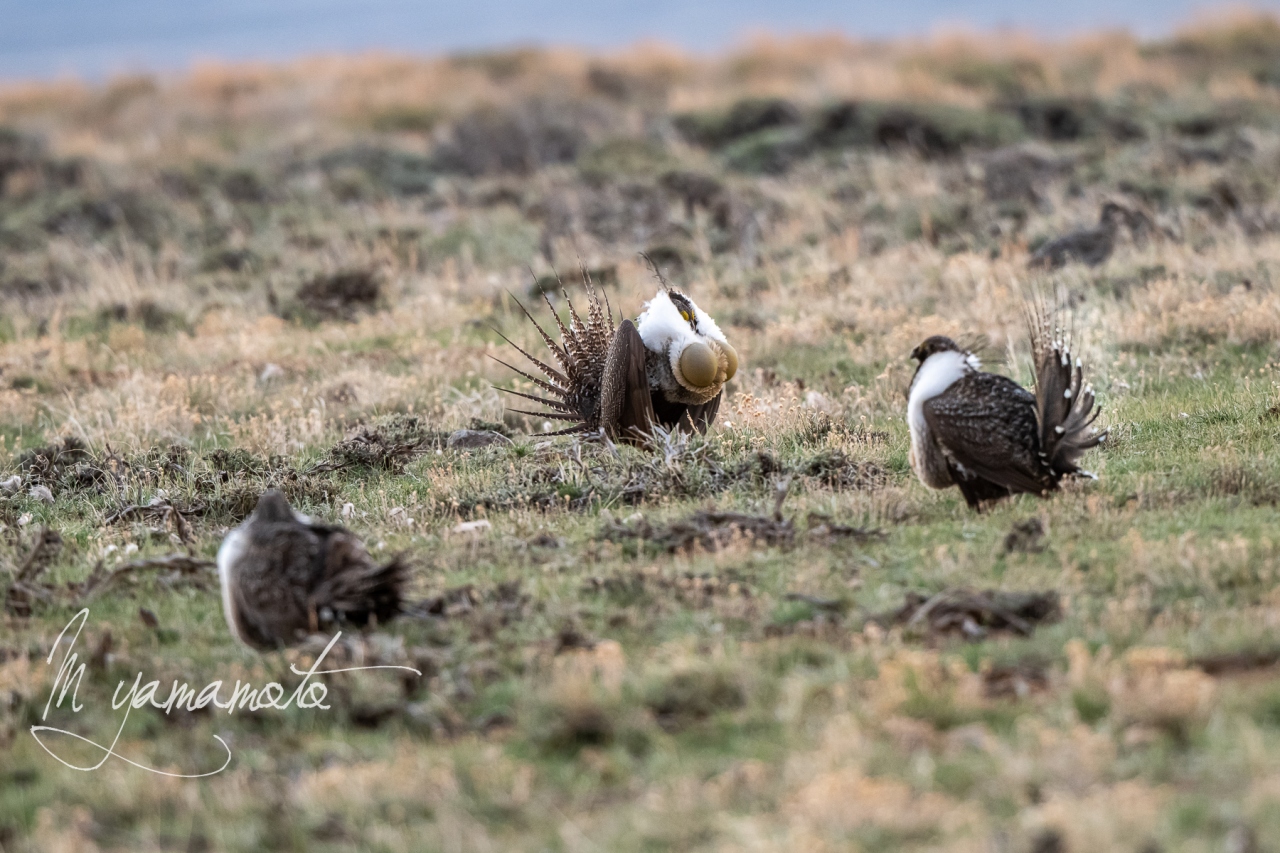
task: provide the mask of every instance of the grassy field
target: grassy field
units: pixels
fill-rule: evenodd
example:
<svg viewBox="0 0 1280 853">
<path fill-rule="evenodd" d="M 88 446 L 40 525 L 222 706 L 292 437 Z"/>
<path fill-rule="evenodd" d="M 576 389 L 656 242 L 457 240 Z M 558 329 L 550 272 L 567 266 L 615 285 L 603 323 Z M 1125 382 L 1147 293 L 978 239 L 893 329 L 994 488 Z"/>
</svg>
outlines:
<svg viewBox="0 0 1280 853">
<path fill-rule="evenodd" d="M 756 43 L 711 60 L 645 47 L 611 56 L 532 51 L 425 59 L 334 57 L 283 66 L 199 68 L 180 78 L 2 86 L 0 107 L 0 591 L 0 850 L 660 850 L 1255 851 L 1280 849 L 1280 190 L 1280 25 L 1244 20 L 1150 44 L 1111 34 L 1064 44 L 970 38 L 874 46 L 829 39 Z M 110 744 L 124 715 L 110 704 L 117 684 L 275 680 L 291 688 L 324 644 L 260 656 L 232 642 L 208 559 L 268 485 L 281 488 L 303 512 L 347 523 L 379 554 L 412 560 L 414 614 L 340 642 L 326 663 L 408 665 L 421 670 L 328 675 L 330 710 L 131 712 L 115 747 L 121 757 L 168 772 L 192 774 L 231 764 L 204 780 L 168 778 L 111 758 L 93 773 L 63 767 L 27 731 L 44 723 Z M 579 300 L 583 267 L 629 317 L 656 291 L 642 251 L 719 322 L 743 360 L 711 435 L 646 451 L 541 436 L 543 421 L 507 412 L 495 387 L 522 388 L 494 358 L 518 358 L 495 332 L 538 347 L 511 294 L 532 306 L 558 273 Z M 978 342 L 990 367 L 1029 379 L 1020 297 L 1031 287 L 1067 296 L 1112 440 L 1086 460 L 1100 479 L 971 513 L 957 492 L 929 492 L 910 473 L 904 412 L 912 346 L 934 332 Z M 1093 223 L 1108 199 L 1134 213 L 1106 263 L 1031 274 L 1026 258 L 1044 240 Z M 82 606 L 80 709 L 46 709 L 58 670 L 55 639 Z M 478 426 L 508 433 L 511 442 L 465 452 L 446 446 L 453 430 Z M 71 763 L 96 763 L 103 755 L 67 738 L 47 742 Z"/>
</svg>

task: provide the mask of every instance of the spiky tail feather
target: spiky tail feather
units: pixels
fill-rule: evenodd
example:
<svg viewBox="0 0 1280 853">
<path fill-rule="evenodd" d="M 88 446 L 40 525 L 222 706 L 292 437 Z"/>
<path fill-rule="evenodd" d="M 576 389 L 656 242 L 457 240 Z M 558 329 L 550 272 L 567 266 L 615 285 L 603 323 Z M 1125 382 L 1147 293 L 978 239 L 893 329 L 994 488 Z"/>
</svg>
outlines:
<svg viewBox="0 0 1280 853">
<path fill-rule="evenodd" d="M 410 571 L 408 564 L 398 557 L 383 565 L 369 563 L 357 570 L 353 565 L 327 579 L 318 602 L 335 620 L 363 625 L 375 621 L 379 623 L 388 621 L 402 611 L 405 590 Z"/>
<path fill-rule="evenodd" d="M 589 297 L 585 320 L 578 313 L 567 292 L 563 291 L 570 314 L 570 324 L 566 327 L 545 293 L 543 297 L 555 320 L 561 339 L 558 345 L 519 300 L 512 297 L 539 333 L 552 356 L 555 366 L 538 359 L 503 335 L 498 333 L 537 368 L 546 378 L 540 378 L 495 358 L 543 391 L 545 397 L 509 389 L 498 389 L 507 393 L 542 404 L 553 411 L 541 412 L 513 409 L 518 413 L 573 423 L 571 427 L 552 434 L 557 435 L 597 431 L 600 426 L 601 389 L 604 366 L 616 329 L 607 296 L 602 297 L 584 270 L 583 279 Z"/>
<path fill-rule="evenodd" d="M 1086 473 L 1076 464 L 1084 452 L 1101 444 L 1107 436 L 1107 430 L 1099 431 L 1092 426 L 1099 413 L 1095 408 L 1095 396 L 1092 386 L 1084 382 L 1081 360 L 1073 355 L 1073 330 L 1062 323 L 1064 310 L 1048 306 L 1045 297 L 1041 294 L 1028 299 L 1024 304 L 1030 333 L 1035 382 L 1036 412 L 1039 426 L 1042 456 L 1049 466 L 1056 480 L 1064 476 Z"/>
</svg>

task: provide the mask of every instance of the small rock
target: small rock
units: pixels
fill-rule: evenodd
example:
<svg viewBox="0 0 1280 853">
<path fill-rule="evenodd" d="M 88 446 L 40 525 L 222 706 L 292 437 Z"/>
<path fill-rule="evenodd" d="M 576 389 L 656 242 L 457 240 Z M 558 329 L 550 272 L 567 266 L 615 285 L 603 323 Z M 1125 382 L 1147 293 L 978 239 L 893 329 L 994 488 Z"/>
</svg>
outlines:
<svg viewBox="0 0 1280 853">
<path fill-rule="evenodd" d="M 28 493 L 30 497 L 45 503 L 50 504 L 54 503 L 54 496 L 50 489 L 44 485 L 36 485 L 31 488 Z"/>
<path fill-rule="evenodd" d="M 266 384 L 285 377 L 285 371 L 280 365 L 273 363 L 267 363 L 259 375 L 258 380 L 261 384 Z"/>
<path fill-rule="evenodd" d="M 461 429 L 452 433 L 447 441 L 447 446 L 451 449 L 475 449 L 503 443 L 511 444 L 511 440 L 497 432 L 486 430 Z"/>
<path fill-rule="evenodd" d="M 144 607 L 140 607 L 138 613 L 141 622 L 148 628 L 157 628 L 159 624 L 158 618 L 154 612 Z"/>
<path fill-rule="evenodd" d="M 22 478 L 18 475 L 14 475 L 9 478 L 0 482 L 0 492 L 6 496 L 11 496 L 17 494 L 22 489 Z"/>
</svg>

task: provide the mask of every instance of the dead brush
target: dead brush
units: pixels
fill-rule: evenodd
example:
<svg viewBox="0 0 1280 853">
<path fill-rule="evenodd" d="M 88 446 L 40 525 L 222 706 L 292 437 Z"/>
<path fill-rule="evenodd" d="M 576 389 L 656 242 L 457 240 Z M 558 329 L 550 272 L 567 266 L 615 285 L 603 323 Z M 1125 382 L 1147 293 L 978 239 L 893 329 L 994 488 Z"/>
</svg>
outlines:
<svg viewBox="0 0 1280 853">
<path fill-rule="evenodd" d="M 59 485 L 65 476 L 81 464 L 91 459 L 91 454 L 83 441 L 75 436 L 66 436 L 47 446 L 26 451 L 19 460 L 19 469 L 27 483 L 33 485 L 37 484 L 49 486 Z"/>
<path fill-rule="evenodd" d="M 485 493 L 445 496 L 441 502 L 450 511 L 466 517 L 480 509 L 489 511 L 529 506 L 546 509 L 558 506 L 579 511 L 594 506 L 636 505 L 650 500 L 718 494 L 745 480 L 744 476 L 726 468 L 706 439 L 659 428 L 655 432 L 655 452 L 642 452 L 620 448 L 609 442 L 584 441 L 576 438 L 565 446 L 546 446 L 533 455 L 536 464 L 521 464 L 497 487 Z"/>
<path fill-rule="evenodd" d="M 945 590 L 929 597 L 915 592 L 908 593 L 904 604 L 896 610 L 873 617 L 871 621 L 886 627 L 899 626 L 907 633 L 921 634 L 932 640 L 954 636 L 973 641 L 983 639 L 992 633 L 1006 632 L 1029 637 L 1039 625 L 1057 623 L 1062 617 L 1062 605 L 1057 591 L 1029 592 L 1014 592 L 995 590 L 980 591 L 958 588 Z"/>
<path fill-rule="evenodd" d="M 281 488 L 293 501 L 328 502 L 325 478 L 296 468 L 283 458 L 262 456 L 242 450 L 218 449 L 200 454 L 180 445 L 157 446 L 138 454 L 122 456 L 109 451 L 106 457 L 78 465 L 77 473 L 88 467 L 104 473 L 92 481 L 89 493 L 107 496 L 109 509 L 104 510 L 100 524 L 148 523 L 152 537 L 168 531 L 183 544 L 198 540 L 200 524 L 239 522 L 250 514 L 260 494 L 269 487 Z"/>
<path fill-rule="evenodd" d="M 33 536 L 27 552 L 4 595 L 4 612 L 17 617 L 30 617 L 36 605 L 75 607 L 87 603 L 121 580 L 154 573 L 162 585 L 171 586 L 182 580 L 189 581 L 206 590 L 211 589 L 214 579 L 210 571 L 214 566 L 214 562 L 184 553 L 134 560 L 109 569 L 99 559 L 85 580 L 58 585 L 42 579 L 63 552 L 63 538 L 59 531 L 44 526 Z"/>
<path fill-rule="evenodd" d="M 631 524 L 608 524 L 601 535 L 608 541 L 641 540 L 670 553 L 684 552 L 699 549 L 710 552 L 719 551 L 738 541 L 768 545 L 790 545 L 794 540 L 795 530 L 790 520 L 781 520 L 735 512 L 708 510 L 700 510 L 687 517 L 656 527 L 641 519 Z"/>
<path fill-rule="evenodd" d="M 698 664 L 680 668 L 651 680 L 643 696 L 644 704 L 654 716 L 659 726 L 668 732 L 678 732 L 709 719 L 717 714 L 736 711 L 744 707 L 748 700 L 747 688 L 742 673 L 722 664 Z"/>
<path fill-rule="evenodd" d="M 315 321 L 338 320 L 353 322 L 362 312 L 376 310 L 384 296 L 383 273 L 376 269 L 351 269 L 313 278 L 298 289 L 291 304 L 280 304 L 271 290 L 267 292 L 274 311 L 286 319 L 309 320 Z"/>
<path fill-rule="evenodd" d="M 610 541 L 641 540 L 670 553 L 682 552 L 699 548 L 709 552 L 718 551 L 737 541 L 757 542 L 767 545 L 789 545 L 794 541 L 795 529 L 791 521 L 782 517 L 781 509 L 790 488 L 791 476 L 787 476 L 775 485 L 775 504 L 772 516 L 762 516 L 721 510 L 699 510 L 687 517 L 656 527 L 643 518 L 631 523 L 606 522 L 601 537 Z"/>
<path fill-rule="evenodd" d="M 750 600 L 755 597 L 751 583 L 740 571 L 729 569 L 718 574 L 685 572 L 668 573 L 652 566 L 607 576 L 591 576 L 582 585 L 583 592 L 607 596 L 614 602 L 623 606 L 655 598 L 668 598 L 682 605 L 701 609 L 709 607 L 717 600 L 730 599 Z"/>
<path fill-rule="evenodd" d="M 319 474 L 354 468 L 401 473 L 409 462 L 421 454 L 445 446 L 449 434 L 428 428 L 424 422 L 413 416 L 391 418 L 376 425 L 360 426 L 330 449 L 324 459 L 306 470 L 306 474 Z"/>
<path fill-rule="evenodd" d="M 58 531 L 46 526 L 37 531 L 21 564 L 17 569 L 5 595 L 4 612 L 17 616 L 26 617 L 31 615 L 33 605 L 38 602 L 47 603 L 55 600 L 57 596 L 56 588 L 39 580 L 61 553 L 64 540 Z"/>
<path fill-rule="evenodd" d="M 1280 503 L 1280 477 L 1258 465 L 1246 463 L 1220 466 L 1208 472 L 1208 493 L 1218 496 L 1234 497 L 1255 506 L 1274 506 Z"/>
<path fill-rule="evenodd" d="M 821 451 L 802 464 L 801 473 L 816 478 L 828 487 L 838 490 L 872 490 L 882 486 L 888 481 L 888 472 L 880 465 L 874 462 L 854 460 L 840 450 Z"/>
<path fill-rule="evenodd" d="M 22 482 L 28 487 L 38 485 L 47 487 L 54 493 L 64 491 L 95 494 L 107 493 L 126 480 L 130 463 L 108 445 L 101 455 L 94 454 L 81 439 L 75 436 L 66 436 L 48 446 L 27 451 L 20 459 L 19 469 Z"/>
<path fill-rule="evenodd" d="M 195 539 L 186 516 L 200 515 L 207 511 L 207 505 L 198 503 L 182 508 L 175 507 L 167 494 L 159 492 L 146 505 L 132 504 L 122 507 L 108 515 L 103 521 L 104 527 L 123 521 L 144 520 L 159 524 L 164 528 L 172 527 L 180 543 L 190 543 Z"/>
</svg>

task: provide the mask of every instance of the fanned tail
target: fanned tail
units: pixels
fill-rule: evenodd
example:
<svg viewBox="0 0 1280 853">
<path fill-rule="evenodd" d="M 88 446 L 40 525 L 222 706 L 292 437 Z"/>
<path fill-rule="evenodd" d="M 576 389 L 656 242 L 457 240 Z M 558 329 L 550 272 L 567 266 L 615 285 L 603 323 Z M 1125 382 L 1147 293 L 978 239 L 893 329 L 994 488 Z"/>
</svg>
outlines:
<svg viewBox="0 0 1280 853">
<path fill-rule="evenodd" d="M 599 427 L 602 375 L 609 348 L 616 330 L 611 308 L 584 271 L 582 275 L 589 299 L 585 316 L 578 313 L 567 292 L 563 290 L 569 313 L 569 324 L 565 324 L 544 292 L 542 297 L 550 310 L 560 337 L 558 344 L 517 298 L 513 298 L 536 329 L 553 357 L 556 366 L 538 359 L 500 332 L 497 333 L 534 365 L 546 378 L 541 378 L 498 359 L 494 359 L 534 384 L 545 396 L 508 389 L 498 390 L 536 402 L 552 410 L 548 413 L 511 409 L 518 413 L 574 423 L 573 427 L 550 434 L 557 435 L 596 431 Z"/>
<path fill-rule="evenodd" d="M 326 580 L 320 603 L 342 621 L 365 624 L 375 621 L 386 622 L 401 612 L 404 591 L 410 572 L 408 564 L 397 557 L 384 565 L 370 564 L 357 569 L 352 566 Z"/>
<path fill-rule="evenodd" d="M 1073 333 L 1061 324 L 1060 312 L 1049 307 L 1042 295 L 1026 301 L 1025 308 L 1030 333 L 1035 380 L 1036 413 L 1040 431 L 1041 453 L 1056 479 L 1069 475 L 1086 474 L 1077 464 L 1084 452 L 1101 444 L 1106 439 L 1107 430 L 1099 431 L 1092 426 L 1099 413 L 1095 408 L 1095 395 L 1092 386 L 1084 381 L 1082 363 L 1073 353 Z"/>
</svg>

